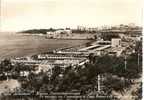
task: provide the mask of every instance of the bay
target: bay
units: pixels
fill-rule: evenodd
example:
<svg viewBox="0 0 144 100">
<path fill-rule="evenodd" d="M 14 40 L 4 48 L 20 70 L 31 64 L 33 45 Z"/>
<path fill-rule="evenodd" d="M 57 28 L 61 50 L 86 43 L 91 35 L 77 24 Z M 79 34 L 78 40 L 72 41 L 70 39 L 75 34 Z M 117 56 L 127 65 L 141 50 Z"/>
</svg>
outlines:
<svg viewBox="0 0 144 100">
<path fill-rule="evenodd" d="M 13 57 L 27 56 L 40 53 L 45 52 L 47 52 L 49 50 L 53 50 L 59 48 L 74 46 L 84 44 L 90 41 L 91 40 L 71 40 L 57 39 L 59 40 L 55 39 L 46 39 L 45 36 L 29 35 L 19 34 L 8 32 L 0 32 L 0 59 L 8 58 Z"/>
</svg>

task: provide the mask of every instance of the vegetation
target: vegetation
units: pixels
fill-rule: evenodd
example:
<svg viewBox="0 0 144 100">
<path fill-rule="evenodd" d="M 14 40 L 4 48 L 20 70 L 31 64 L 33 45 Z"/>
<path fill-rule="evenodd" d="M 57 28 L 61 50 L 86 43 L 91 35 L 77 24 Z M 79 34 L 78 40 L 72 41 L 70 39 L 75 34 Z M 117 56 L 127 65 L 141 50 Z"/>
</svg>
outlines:
<svg viewBox="0 0 144 100">
<path fill-rule="evenodd" d="M 102 33 L 101 36 L 102 39 L 105 40 L 111 41 L 112 38 L 120 38 L 119 34 L 113 33 Z"/>
<path fill-rule="evenodd" d="M 142 81 L 140 85 L 140 86 L 136 91 L 132 92 L 132 95 L 137 97 L 136 100 L 141 100 L 142 98 Z"/>
<path fill-rule="evenodd" d="M 40 91 L 50 93 L 51 91 L 60 92 L 66 92 L 74 90 L 78 90 L 81 91 L 82 94 L 85 94 L 94 93 L 95 89 L 97 92 L 97 77 L 98 75 L 102 75 L 104 77 L 103 84 L 105 87 L 103 90 L 107 95 L 111 93 L 112 90 L 118 91 L 122 93 L 125 88 L 129 88 L 130 84 L 132 84 L 131 79 L 134 79 L 140 77 L 141 70 L 140 67 L 142 66 L 139 66 L 139 70 L 137 70 L 138 68 L 136 56 L 136 54 L 134 54 L 130 55 L 127 59 L 128 64 L 127 65 L 127 69 L 124 68 L 124 58 L 120 57 L 110 56 L 104 55 L 106 56 L 98 57 L 91 54 L 89 57 L 89 58 L 91 61 L 83 66 L 78 66 L 74 68 L 71 66 L 68 67 L 64 69 L 58 66 L 55 66 L 52 70 L 53 73 L 51 77 L 46 73 L 48 72 L 42 72 L 38 74 L 31 73 L 28 78 L 28 81 L 23 84 L 22 83 L 23 88 L 30 90 L 36 91 Z"/>
<path fill-rule="evenodd" d="M 13 65 L 14 64 L 12 64 L 10 59 L 3 59 L 5 60 L 1 61 L 0 66 L 0 80 L 4 80 L 8 78 L 19 79 L 21 75 L 20 76 L 21 72 L 27 71 L 28 72 L 36 70 L 35 69 L 35 67 L 34 66 L 26 65 L 21 63 L 17 63 Z"/>
<path fill-rule="evenodd" d="M 52 28 L 48 29 L 34 29 L 22 31 L 19 33 L 26 33 L 37 34 L 41 34 L 39 33 L 43 34 L 46 34 L 46 32 L 51 32 L 49 31 L 53 32 L 57 30 L 55 29 Z"/>
<path fill-rule="evenodd" d="M 28 90 L 38 92 L 44 92 L 48 93 L 53 92 L 69 92 L 73 90 L 78 90 L 84 95 L 91 94 L 95 94 L 98 89 L 98 81 L 97 77 L 98 75 L 103 76 L 102 82 L 101 82 L 104 87 L 102 90 L 104 91 L 105 95 L 110 95 L 113 90 L 118 92 L 123 93 L 124 89 L 129 88 L 132 83 L 132 80 L 141 77 L 142 69 L 142 54 L 141 47 L 142 47 L 141 43 L 137 43 L 136 48 L 135 46 L 136 52 L 130 55 L 127 55 L 127 58 L 123 57 L 110 56 L 106 55 L 102 56 L 96 56 L 93 54 L 88 55 L 89 62 L 81 66 L 77 66 L 75 67 L 69 66 L 65 68 L 61 68 L 60 66 L 56 66 L 52 68 L 52 75 L 49 75 L 48 72 L 41 72 L 37 74 L 33 73 L 32 70 L 35 70 L 32 67 L 21 64 L 18 64 L 12 65 L 11 61 L 8 59 L 3 60 L 0 64 L 1 73 L 15 71 L 16 73 L 20 73 L 20 71 L 29 71 L 30 73 L 27 78 L 19 79 L 20 83 L 21 81 L 22 88 Z M 138 89 L 134 95 L 141 95 L 141 89 Z M 125 61 L 127 62 L 125 65 Z"/>
<path fill-rule="evenodd" d="M 1 62 L 0 66 L 1 70 L 1 74 L 5 72 L 10 72 L 14 70 L 16 74 L 14 75 L 19 75 L 20 71 L 29 71 L 30 73 L 27 80 L 23 80 L 19 79 L 20 82 L 21 80 L 22 86 L 25 89 L 36 91 L 45 91 L 43 92 L 57 91 L 62 92 L 76 90 L 74 89 L 79 90 L 84 94 L 94 92 L 94 89 L 98 90 L 97 89 L 97 76 L 99 75 L 103 75 L 105 79 L 103 83 L 104 83 L 105 87 L 107 87 L 106 90 L 109 90 L 109 94 L 111 92 L 110 90 L 122 91 L 124 89 L 122 88 L 127 88 L 129 87 L 131 83 L 131 79 L 134 79 L 140 77 L 140 73 L 142 73 L 142 55 L 140 55 L 139 60 L 139 64 L 138 66 L 137 59 L 137 53 L 135 53 L 127 57 L 127 67 L 125 70 L 124 59 L 125 58 L 121 57 L 109 56 L 107 55 L 99 57 L 92 54 L 90 54 L 88 58 L 91 61 L 82 66 L 78 66 L 74 68 L 70 66 L 64 69 L 58 66 L 55 66 L 52 70 L 53 75 L 49 77 L 48 72 L 42 72 L 38 74 L 35 74 L 31 71 L 34 70 L 33 67 L 27 66 L 28 65 L 18 64 L 12 65 L 10 61 L 11 60 L 6 59 Z M 125 84 L 121 84 L 124 83 L 125 81 Z M 112 76 L 117 76 L 115 77 Z"/>
</svg>

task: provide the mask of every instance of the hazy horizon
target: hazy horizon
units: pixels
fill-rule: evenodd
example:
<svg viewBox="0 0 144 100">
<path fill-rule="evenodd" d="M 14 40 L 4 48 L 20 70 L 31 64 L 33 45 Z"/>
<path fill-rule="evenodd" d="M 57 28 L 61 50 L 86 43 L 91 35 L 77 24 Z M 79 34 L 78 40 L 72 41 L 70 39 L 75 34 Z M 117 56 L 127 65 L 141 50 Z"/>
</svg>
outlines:
<svg viewBox="0 0 144 100">
<path fill-rule="evenodd" d="M 52 27 L 53 28 L 67 28 L 65 27 L 75 28 L 79 25 L 81 26 L 94 27 L 98 27 L 104 25 L 114 25 L 125 24 L 134 23 L 137 25 L 141 26 L 142 24 L 142 5 L 141 1 L 135 0 L 21 0 L 23 1 L 15 0 L 1 0 L 1 22 L 0 31 L 18 31 L 30 29 L 47 29 Z"/>
</svg>

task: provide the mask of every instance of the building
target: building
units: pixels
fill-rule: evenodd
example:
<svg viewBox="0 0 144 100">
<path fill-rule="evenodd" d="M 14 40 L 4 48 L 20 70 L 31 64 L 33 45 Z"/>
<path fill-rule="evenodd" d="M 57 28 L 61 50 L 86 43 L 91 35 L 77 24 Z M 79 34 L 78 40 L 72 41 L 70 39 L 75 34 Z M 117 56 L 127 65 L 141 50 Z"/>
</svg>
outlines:
<svg viewBox="0 0 144 100">
<path fill-rule="evenodd" d="M 121 39 L 119 38 L 112 38 L 111 42 L 111 46 L 114 47 L 121 47 Z"/>
<path fill-rule="evenodd" d="M 66 38 L 71 37 L 71 35 L 72 31 L 68 29 L 62 30 L 64 29 L 61 29 L 57 30 L 53 32 L 47 32 L 47 38 Z"/>
<path fill-rule="evenodd" d="M 126 47 L 117 47 L 115 48 L 109 48 L 108 51 L 108 55 L 113 56 L 117 56 L 118 57 L 122 55 L 122 54 L 126 49 Z"/>
<path fill-rule="evenodd" d="M 56 34 L 54 33 L 56 32 L 47 32 L 47 37 L 50 38 L 54 38 Z"/>
<path fill-rule="evenodd" d="M 39 63 L 38 69 L 34 72 L 38 74 L 38 73 L 43 72 L 47 72 L 47 74 L 52 75 L 52 69 L 54 66 L 48 64 L 46 61 L 46 64 L 44 60 L 40 65 Z M 44 63 L 43 64 L 43 62 L 44 62 Z"/>
</svg>

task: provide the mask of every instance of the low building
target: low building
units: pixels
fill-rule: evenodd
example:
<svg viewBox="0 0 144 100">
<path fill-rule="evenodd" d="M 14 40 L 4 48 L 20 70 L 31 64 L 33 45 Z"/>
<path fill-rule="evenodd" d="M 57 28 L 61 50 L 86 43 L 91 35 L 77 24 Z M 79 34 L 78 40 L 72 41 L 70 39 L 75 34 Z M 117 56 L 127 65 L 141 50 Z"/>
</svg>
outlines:
<svg viewBox="0 0 144 100">
<path fill-rule="evenodd" d="M 125 52 L 126 47 L 113 47 L 108 50 L 108 55 L 120 57 L 119 56 L 123 55 L 122 54 L 124 50 Z"/>
<path fill-rule="evenodd" d="M 54 38 L 55 36 L 55 32 L 47 32 L 47 38 Z"/>
<path fill-rule="evenodd" d="M 121 39 L 119 38 L 112 38 L 111 42 L 111 46 L 114 47 L 121 47 Z"/>
<path fill-rule="evenodd" d="M 54 66 L 47 64 L 39 64 L 38 69 L 34 72 L 38 74 L 38 73 L 43 72 L 48 72 L 49 75 L 52 75 L 52 69 Z"/>
<path fill-rule="evenodd" d="M 47 38 L 66 38 L 71 36 L 72 31 L 67 29 L 65 30 L 60 29 L 62 30 L 57 30 L 53 32 L 47 32 Z"/>
</svg>

